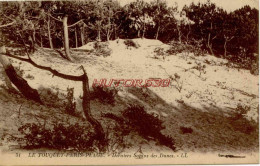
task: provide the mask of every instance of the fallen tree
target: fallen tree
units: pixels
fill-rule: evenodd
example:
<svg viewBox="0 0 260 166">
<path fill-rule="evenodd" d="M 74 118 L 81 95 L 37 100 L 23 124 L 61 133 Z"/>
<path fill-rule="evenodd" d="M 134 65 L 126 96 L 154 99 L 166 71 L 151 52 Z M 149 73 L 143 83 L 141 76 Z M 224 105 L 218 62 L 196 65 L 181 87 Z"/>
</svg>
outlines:
<svg viewBox="0 0 260 166">
<path fill-rule="evenodd" d="M 82 82 L 82 87 L 83 93 L 82 104 L 83 112 L 87 121 L 93 126 L 95 132 L 95 136 L 94 138 L 98 141 L 100 146 L 99 148 L 104 150 L 105 144 L 106 144 L 106 140 L 105 133 L 101 124 L 92 116 L 90 106 L 90 97 L 89 82 L 87 74 L 83 66 L 81 66 L 81 68 L 83 72 L 83 74 L 79 76 L 64 74 L 50 67 L 42 66 L 36 63 L 31 59 L 30 55 L 27 50 L 26 52 L 29 58 L 24 58 L 16 56 L 13 55 L 7 52 L 5 55 L 22 61 L 26 62 L 31 64 L 37 68 L 51 72 L 53 75 L 67 80 L 78 81 Z"/>
</svg>

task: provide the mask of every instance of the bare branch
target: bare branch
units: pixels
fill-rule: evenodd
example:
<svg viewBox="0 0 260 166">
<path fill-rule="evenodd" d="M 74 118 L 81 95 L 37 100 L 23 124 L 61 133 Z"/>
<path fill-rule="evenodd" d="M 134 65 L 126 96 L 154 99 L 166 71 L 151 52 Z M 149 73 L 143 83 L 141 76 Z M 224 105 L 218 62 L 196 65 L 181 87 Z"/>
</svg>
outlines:
<svg viewBox="0 0 260 166">
<path fill-rule="evenodd" d="M 86 27 L 87 27 L 93 30 L 94 29 L 96 28 L 94 24 L 90 23 L 89 22 L 89 26 L 88 26 L 84 23 Z"/>
<path fill-rule="evenodd" d="M 233 35 L 228 41 L 231 41 L 234 37 Z"/>
<path fill-rule="evenodd" d="M 63 78 L 68 80 L 77 81 L 82 81 L 84 79 L 84 75 L 78 76 L 68 75 L 61 73 L 56 70 L 55 70 L 50 67 L 43 66 L 39 65 L 32 60 L 29 53 L 27 49 L 24 41 L 22 37 L 22 39 L 23 43 L 25 47 L 26 53 L 28 57 L 28 59 L 15 56 L 10 54 L 11 53 L 6 53 L 6 55 L 10 56 L 8 57 L 12 57 L 20 60 L 23 61 L 30 63 L 34 66 L 40 69 L 45 70 L 50 72 L 55 76 Z M 20 35 L 21 37 L 21 34 Z"/>
<path fill-rule="evenodd" d="M 4 13 L 3 16 L 4 17 L 10 20 L 14 21 L 16 20 L 10 17 L 11 16 L 6 16 Z"/>
<path fill-rule="evenodd" d="M 68 25 L 68 28 L 72 27 L 78 24 L 84 20 L 82 19 L 80 20 L 75 23 L 71 25 Z"/>
<path fill-rule="evenodd" d="M 23 58 L 21 57 L 15 56 L 9 53 L 7 53 L 4 55 L 11 57 L 22 61 L 27 62 L 40 69 L 45 70 L 50 72 L 55 76 L 63 78 L 68 80 L 77 81 L 82 81 L 83 79 L 83 75 L 79 76 L 68 75 L 66 74 L 61 73 L 56 70 L 51 68 L 51 67 L 42 66 L 36 63 L 31 59 L 29 55 L 28 56 L 28 60 L 27 58 Z"/>
<path fill-rule="evenodd" d="M 0 24 L 0 28 L 1 28 L 5 27 L 10 26 L 16 23 L 16 21 L 14 21 L 12 22 L 7 24 L 1 25 Z"/>
<path fill-rule="evenodd" d="M 62 20 L 57 18 L 56 18 L 50 14 L 43 11 L 44 13 L 52 18 L 57 21 L 62 22 Z"/>
<path fill-rule="evenodd" d="M 124 12 L 122 11 L 115 11 L 117 12 L 113 13 L 112 17 L 116 15 L 118 13 Z"/>
<path fill-rule="evenodd" d="M 224 36 L 225 40 L 229 42 L 230 41 L 236 36 L 228 37 L 225 35 Z"/>
</svg>

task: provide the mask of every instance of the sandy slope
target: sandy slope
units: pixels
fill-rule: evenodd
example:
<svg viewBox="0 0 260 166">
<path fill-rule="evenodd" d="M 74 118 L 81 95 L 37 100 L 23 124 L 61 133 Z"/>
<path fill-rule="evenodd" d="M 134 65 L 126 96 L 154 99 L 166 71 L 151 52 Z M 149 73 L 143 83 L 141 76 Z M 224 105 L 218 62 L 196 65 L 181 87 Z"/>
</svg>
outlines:
<svg viewBox="0 0 260 166">
<path fill-rule="evenodd" d="M 186 104 L 202 109 L 204 105 L 208 106 L 214 104 L 214 106 L 224 109 L 227 108 L 236 108 L 238 103 L 242 103 L 252 107 L 252 108 L 248 115 L 255 120 L 259 119 L 257 116 L 258 96 L 258 77 L 252 75 L 246 70 L 241 70 L 229 68 L 224 65 L 228 61 L 208 55 L 203 57 L 195 57 L 191 54 L 187 60 L 180 54 L 176 56 L 170 56 L 165 59 L 153 59 L 154 55 L 154 49 L 158 47 L 164 48 L 165 50 L 170 47 L 156 40 L 138 39 L 132 40 L 141 46 L 139 49 L 132 48 L 127 50 L 122 40 L 112 41 L 108 44 L 112 50 L 112 56 L 105 58 L 100 58 L 103 62 L 100 66 L 104 68 L 96 74 L 94 74 L 94 78 L 108 78 L 137 79 L 160 78 L 164 79 L 176 73 L 181 77 L 180 83 L 183 81 L 183 89 L 181 93 L 176 90 L 174 81 L 172 82 L 173 86 L 169 88 L 149 88 L 167 102 L 171 104 L 176 104 L 176 99 L 182 99 Z M 198 77 L 199 71 L 194 70 L 186 71 L 185 70 L 197 65 L 195 62 L 199 62 L 206 66 L 206 74 L 202 74 L 201 78 Z M 205 60 L 215 63 L 212 65 L 205 63 Z M 192 93 L 194 94 L 189 98 L 185 96 Z M 90 69 L 88 71 L 91 75 L 94 70 Z M 91 49 L 90 44 L 85 47 Z M 86 68 L 90 65 L 89 64 L 85 64 Z M 187 63 L 191 61 L 191 65 Z"/>
<path fill-rule="evenodd" d="M 164 59 L 160 56 L 158 60 L 154 58 L 154 49 L 160 47 L 166 50 L 170 47 L 157 40 L 139 39 L 132 40 L 141 47 L 127 49 L 123 39 L 108 42 L 112 52 L 110 57 L 95 56 L 91 50 L 93 49 L 93 42 L 79 48 L 80 49 L 90 51 L 72 51 L 72 55 L 76 60 L 75 64 L 60 58 L 58 54 L 48 49 L 40 50 L 33 55 L 33 59 L 39 64 L 51 67 L 67 74 L 79 75 L 83 73 L 78 66 L 83 65 L 87 72 L 91 83 L 96 79 L 106 78 L 107 79 L 129 79 L 168 78 L 176 73 L 180 76 L 179 83 L 183 82 L 182 89 L 179 93 L 176 82 L 172 81 L 170 87 L 152 87 L 145 90 L 134 88 L 124 88 L 118 92 L 119 99 L 125 103 L 139 103 L 145 106 L 147 111 L 157 114 L 161 119 L 165 121 L 166 128 L 165 133 L 169 134 L 176 139 L 176 146 L 183 150 L 202 151 L 212 150 L 217 151 L 233 150 L 237 151 L 242 150 L 257 149 L 258 130 L 249 133 L 243 128 L 243 124 L 249 122 L 258 122 L 258 102 L 259 98 L 258 91 L 258 76 L 251 75 L 249 71 L 240 69 L 230 68 L 225 65 L 228 61 L 208 55 L 201 57 L 196 57 L 192 54 L 185 58 L 182 54 L 168 56 Z M 79 98 L 82 94 L 82 88 L 80 82 L 69 81 L 54 77 L 48 72 L 37 69 L 31 65 L 26 63 L 19 64 L 18 60 L 12 59 L 15 66 L 19 66 L 25 72 L 24 76 L 33 75 L 34 79 L 27 79 L 30 85 L 34 88 L 50 88 L 54 91 L 58 91 L 65 94 L 67 87 L 74 87 L 75 97 L 77 101 L 77 107 L 80 109 L 81 100 Z M 236 110 L 235 109 L 239 103 L 243 105 L 250 106 L 250 111 L 245 116 L 249 121 L 244 120 L 236 128 L 230 119 Z M 118 112 L 126 106 L 119 102 L 114 106 L 103 106 L 100 110 L 100 104 L 94 102 L 92 105 L 93 112 L 99 111 Z M 195 131 L 191 134 L 180 134 L 180 126 L 191 127 Z M 199 76 L 199 71 L 191 68 L 195 66 L 199 62 L 206 67 L 205 72 Z"/>
</svg>

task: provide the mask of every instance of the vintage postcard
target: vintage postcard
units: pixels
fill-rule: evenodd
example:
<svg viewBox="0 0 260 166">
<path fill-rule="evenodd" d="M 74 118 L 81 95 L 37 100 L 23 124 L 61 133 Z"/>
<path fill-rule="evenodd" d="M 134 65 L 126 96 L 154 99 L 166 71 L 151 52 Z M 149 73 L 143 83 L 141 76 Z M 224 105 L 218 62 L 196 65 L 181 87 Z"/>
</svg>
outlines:
<svg viewBox="0 0 260 166">
<path fill-rule="evenodd" d="M 109 165 L 176 164 L 259 164 L 259 14 L 258 0 L 82 0 L 60 1 L 40 1 L 0 1 L 0 149 L 0 165 Z"/>
</svg>

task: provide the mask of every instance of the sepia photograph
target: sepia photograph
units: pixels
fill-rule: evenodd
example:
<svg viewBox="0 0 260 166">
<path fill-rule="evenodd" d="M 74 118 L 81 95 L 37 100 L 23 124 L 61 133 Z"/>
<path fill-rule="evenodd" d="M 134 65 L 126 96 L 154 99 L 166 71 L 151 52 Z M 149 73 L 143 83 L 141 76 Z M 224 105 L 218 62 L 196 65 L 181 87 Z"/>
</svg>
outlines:
<svg viewBox="0 0 260 166">
<path fill-rule="evenodd" d="M 148 164 L 152 165 L 163 164 L 259 164 L 259 0 L 98 0 L 6 1 L 0 0 L 0 165 L 135 165 Z"/>
</svg>

